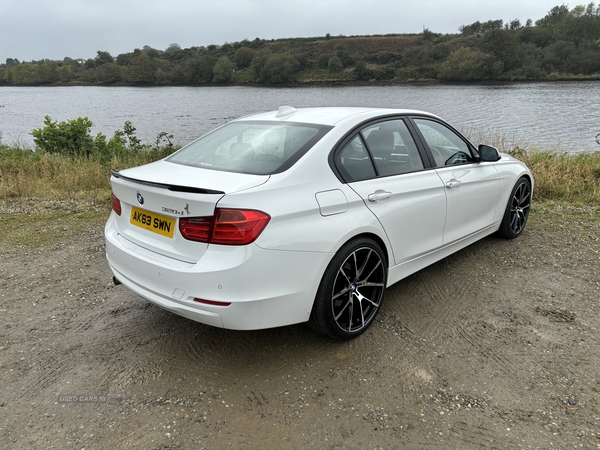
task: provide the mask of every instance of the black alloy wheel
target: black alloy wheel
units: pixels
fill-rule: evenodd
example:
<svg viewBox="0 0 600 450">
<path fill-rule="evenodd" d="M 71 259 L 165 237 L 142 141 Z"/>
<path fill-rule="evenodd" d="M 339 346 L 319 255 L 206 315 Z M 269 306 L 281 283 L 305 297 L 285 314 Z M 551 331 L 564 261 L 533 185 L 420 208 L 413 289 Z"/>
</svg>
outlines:
<svg viewBox="0 0 600 450">
<path fill-rule="evenodd" d="M 379 245 L 370 239 L 364 238 L 359 238 L 346 243 L 335 256 L 326 270 L 317 294 L 311 315 L 310 324 L 316 329 L 333 338 L 345 340 L 354 338 L 366 330 L 373 321 L 382 303 L 387 277 L 387 267 L 385 258 Z"/>
<path fill-rule="evenodd" d="M 522 232 L 526 224 L 529 215 L 531 202 L 531 182 L 526 178 L 522 177 L 518 181 L 513 189 L 499 230 L 499 234 L 504 237 L 509 239 L 513 239 L 519 236 Z"/>
</svg>

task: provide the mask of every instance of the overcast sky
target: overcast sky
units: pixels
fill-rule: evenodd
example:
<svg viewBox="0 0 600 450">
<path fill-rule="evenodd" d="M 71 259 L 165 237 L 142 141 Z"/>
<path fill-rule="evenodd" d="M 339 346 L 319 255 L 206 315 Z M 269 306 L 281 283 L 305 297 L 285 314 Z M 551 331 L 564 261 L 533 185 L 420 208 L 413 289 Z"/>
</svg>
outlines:
<svg viewBox="0 0 600 450">
<path fill-rule="evenodd" d="M 460 26 L 479 21 L 502 19 L 506 22 L 518 18 L 524 24 L 527 19 L 539 20 L 553 7 L 564 3 L 559 0 L 468 0 L 459 1 L 437 0 L 169 0 L 0 0 L 0 63 L 11 57 L 27 62 L 46 58 L 60 60 L 67 56 L 73 58 L 94 58 L 98 50 L 108 51 L 114 56 L 148 45 L 162 51 L 174 42 L 184 48 L 259 38 L 265 39 L 333 35 L 362 35 L 396 33 L 420 33 L 424 27 L 436 33 L 457 33 Z M 580 3 L 571 3 L 570 9 Z"/>
</svg>

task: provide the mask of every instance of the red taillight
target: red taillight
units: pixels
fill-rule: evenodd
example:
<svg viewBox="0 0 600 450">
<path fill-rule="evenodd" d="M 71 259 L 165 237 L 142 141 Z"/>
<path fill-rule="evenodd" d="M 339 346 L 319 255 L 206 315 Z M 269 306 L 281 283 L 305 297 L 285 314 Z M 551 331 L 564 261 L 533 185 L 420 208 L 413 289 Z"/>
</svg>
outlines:
<svg viewBox="0 0 600 450">
<path fill-rule="evenodd" d="M 216 209 L 214 216 L 209 217 L 181 218 L 179 222 L 179 228 L 182 235 L 185 239 L 201 242 L 226 245 L 245 245 L 254 242 L 262 232 L 270 220 L 270 216 L 264 212 L 252 210 Z"/>
<path fill-rule="evenodd" d="M 208 243 L 209 241 L 210 231 L 212 227 L 212 217 L 197 217 L 193 218 L 181 218 L 179 222 L 179 228 L 181 233 L 184 238 L 189 240 Z"/>
<path fill-rule="evenodd" d="M 271 216 L 259 211 L 249 210 L 239 210 L 219 209 L 216 214 L 217 218 L 212 233 L 211 243 L 230 245 L 244 245 L 255 241 L 264 229 L 269 221 Z"/>
<path fill-rule="evenodd" d="M 111 200 L 112 208 L 115 213 L 120 216 L 122 212 L 120 200 L 113 194 L 115 193 L 111 193 Z"/>
</svg>

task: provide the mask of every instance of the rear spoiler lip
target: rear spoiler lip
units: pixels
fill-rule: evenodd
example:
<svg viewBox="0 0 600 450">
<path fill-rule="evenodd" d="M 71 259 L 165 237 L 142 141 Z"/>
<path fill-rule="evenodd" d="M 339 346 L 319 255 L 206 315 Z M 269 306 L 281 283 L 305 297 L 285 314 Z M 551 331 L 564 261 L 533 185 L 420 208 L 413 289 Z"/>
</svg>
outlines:
<svg viewBox="0 0 600 450">
<path fill-rule="evenodd" d="M 148 186 L 161 188 L 169 190 L 169 191 L 202 194 L 217 195 L 224 195 L 225 192 L 216 190 L 192 187 L 188 186 L 173 185 L 153 182 L 132 178 L 122 175 L 119 171 L 115 169 L 111 169 L 111 175 L 117 178 L 123 179 L 131 182 Z"/>
</svg>

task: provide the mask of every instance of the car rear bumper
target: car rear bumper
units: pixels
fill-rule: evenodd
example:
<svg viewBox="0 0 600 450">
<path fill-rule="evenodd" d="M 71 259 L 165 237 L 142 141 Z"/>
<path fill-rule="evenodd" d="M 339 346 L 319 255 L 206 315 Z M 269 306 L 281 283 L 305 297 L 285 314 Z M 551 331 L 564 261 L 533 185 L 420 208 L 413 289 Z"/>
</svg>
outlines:
<svg viewBox="0 0 600 450">
<path fill-rule="evenodd" d="M 118 234 L 109 221 L 105 230 L 107 260 L 116 278 L 129 289 L 153 303 L 176 314 L 208 325 L 230 329 L 245 330 L 270 328 L 304 322 L 308 320 L 321 277 L 332 255 L 328 253 L 266 250 L 252 244 L 245 246 L 210 245 L 199 262 L 192 264 L 157 254 L 127 240 Z M 193 300 L 196 298 L 212 301 L 230 303 L 229 306 L 206 305 Z"/>
</svg>

